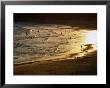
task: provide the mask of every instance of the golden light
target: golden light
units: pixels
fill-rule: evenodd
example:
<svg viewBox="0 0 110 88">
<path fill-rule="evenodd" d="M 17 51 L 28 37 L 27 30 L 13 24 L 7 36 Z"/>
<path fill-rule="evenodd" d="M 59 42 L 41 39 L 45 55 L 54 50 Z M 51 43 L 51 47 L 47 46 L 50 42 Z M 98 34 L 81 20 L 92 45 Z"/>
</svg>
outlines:
<svg viewBox="0 0 110 88">
<path fill-rule="evenodd" d="M 96 44 L 97 42 L 97 31 L 89 31 L 86 37 L 85 43 L 88 44 Z"/>
</svg>

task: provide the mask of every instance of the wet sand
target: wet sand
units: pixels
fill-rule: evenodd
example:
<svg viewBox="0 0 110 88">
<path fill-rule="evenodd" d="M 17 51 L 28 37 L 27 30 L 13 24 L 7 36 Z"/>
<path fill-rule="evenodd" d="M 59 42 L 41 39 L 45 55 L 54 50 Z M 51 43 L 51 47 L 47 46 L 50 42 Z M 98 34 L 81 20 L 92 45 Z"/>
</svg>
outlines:
<svg viewBox="0 0 110 88">
<path fill-rule="evenodd" d="M 94 52 L 89 53 L 86 55 L 82 57 L 78 57 L 75 59 L 70 58 L 69 60 L 69 58 L 67 59 L 63 58 L 58 60 L 59 59 L 55 60 L 50 60 L 38 61 L 30 63 L 19 65 L 15 65 L 14 68 L 14 75 L 96 75 L 97 73 L 97 51 L 92 51 Z"/>
</svg>

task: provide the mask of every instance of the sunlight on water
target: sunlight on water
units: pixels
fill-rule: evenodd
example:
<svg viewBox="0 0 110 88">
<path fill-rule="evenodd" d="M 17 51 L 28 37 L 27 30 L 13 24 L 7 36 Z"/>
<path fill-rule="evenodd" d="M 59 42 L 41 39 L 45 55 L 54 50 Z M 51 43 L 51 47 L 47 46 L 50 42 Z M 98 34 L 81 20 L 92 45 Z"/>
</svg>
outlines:
<svg viewBox="0 0 110 88">
<path fill-rule="evenodd" d="M 83 49 L 81 49 L 82 46 L 85 50 L 88 46 L 88 48 L 91 47 L 93 48 L 87 50 L 90 50 L 88 51 L 92 50 L 96 50 L 97 48 L 97 31 L 95 30 L 90 31 L 84 30 L 81 31 L 77 33 L 79 34 L 76 36 L 80 35 L 80 38 L 79 38 L 75 40 L 79 40 L 76 44 L 74 39 L 73 41 L 70 42 L 72 43 L 70 47 L 73 49 L 71 50 L 70 51 L 70 52 L 75 53 L 79 52 Z M 93 45 L 88 45 L 88 44 L 92 44 Z"/>
<path fill-rule="evenodd" d="M 85 43 L 90 44 L 96 44 L 97 42 L 97 31 L 91 31 L 87 34 L 86 38 Z"/>
</svg>

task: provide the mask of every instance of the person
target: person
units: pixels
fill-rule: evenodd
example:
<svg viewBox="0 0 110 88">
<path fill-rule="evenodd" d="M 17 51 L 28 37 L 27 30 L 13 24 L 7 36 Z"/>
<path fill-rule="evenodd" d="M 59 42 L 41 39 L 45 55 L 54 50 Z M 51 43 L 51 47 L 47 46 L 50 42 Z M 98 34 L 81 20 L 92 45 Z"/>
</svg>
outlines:
<svg viewBox="0 0 110 88">
<path fill-rule="evenodd" d="M 71 37 L 70 38 L 71 40 Z"/>
<path fill-rule="evenodd" d="M 81 46 L 81 52 L 82 50 L 82 44 Z"/>
<path fill-rule="evenodd" d="M 61 34 L 62 36 L 62 31 Z"/>
</svg>

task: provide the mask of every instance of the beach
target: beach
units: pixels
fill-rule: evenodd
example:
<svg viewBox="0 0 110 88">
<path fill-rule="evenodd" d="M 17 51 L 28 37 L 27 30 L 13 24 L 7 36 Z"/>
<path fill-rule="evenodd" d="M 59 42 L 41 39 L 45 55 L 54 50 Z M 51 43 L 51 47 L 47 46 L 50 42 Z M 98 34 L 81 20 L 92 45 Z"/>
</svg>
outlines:
<svg viewBox="0 0 110 88">
<path fill-rule="evenodd" d="M 17 75 L 97 75 L 97 52 L 95 51 L 83 57 L 80 57 L 76 59 L 71 59 L 73 58 L 68 59 L 62 58 L 63 59 L 49 60 L 39 61 L 27 63 L 19 65 L 15 65 L 14 68 L 14 74 Z"/>
</svg>

